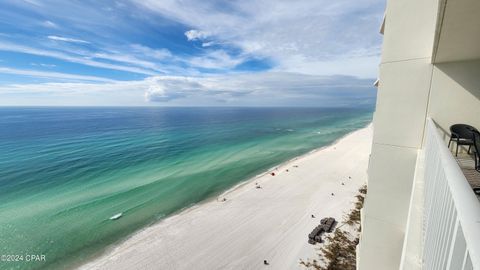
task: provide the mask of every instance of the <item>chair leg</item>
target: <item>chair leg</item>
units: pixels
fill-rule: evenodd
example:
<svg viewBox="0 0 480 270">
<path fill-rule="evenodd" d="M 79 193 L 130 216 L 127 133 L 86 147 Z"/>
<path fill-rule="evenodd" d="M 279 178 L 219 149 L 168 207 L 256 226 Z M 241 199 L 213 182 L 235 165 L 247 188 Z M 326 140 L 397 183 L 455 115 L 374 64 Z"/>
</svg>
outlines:
<svg viewBox="0 0 480 270">
<path fill-rule="evenodd" d="M 450 138 L 448 145 L 448 149 L 450 147 L 452 140 L 452 138 Z"/>
<path fill-rule="evenodd" d="M 470 154 L 471 146 L 470 144 L 467 152 L 469 154 Z"/>
<path fill-rule="evenodd" d="M 457 142 L 456 149 L 456 156 L 458 156 L 458 150 L 459 146 Z"/>
<path fill-rule="evenodd" d="M 477 153 L 475 153 L 475 158 L 474 156 L 475 162 L 475 170 L 480 171 L 480 165 L 478 163 L 480 160 L 480 155 Z"/>
</svg>

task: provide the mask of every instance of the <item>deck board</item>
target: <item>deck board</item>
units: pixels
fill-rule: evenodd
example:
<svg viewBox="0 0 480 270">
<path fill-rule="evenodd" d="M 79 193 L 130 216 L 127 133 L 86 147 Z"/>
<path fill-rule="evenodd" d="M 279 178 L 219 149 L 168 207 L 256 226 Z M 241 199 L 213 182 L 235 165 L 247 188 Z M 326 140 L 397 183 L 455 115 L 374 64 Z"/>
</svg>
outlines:
<svg viewBox="0 0 480 270">
<path fill-rule="evenodd" d="M 475 167 L 475 164 L 473 155 L 469 155 L 465 153 L 460 153 L 456 158 L 454 153 L 451 154 L 455 157 L 455 158 L 459 166 L 462 170 L 467 180 L 472 187 L 473 188 L 480 188 L 480 172 L 476 171 L 474 167 Z M 480 195 L 477 195 L 477 197 L 480 201 Z"/>
</svg>

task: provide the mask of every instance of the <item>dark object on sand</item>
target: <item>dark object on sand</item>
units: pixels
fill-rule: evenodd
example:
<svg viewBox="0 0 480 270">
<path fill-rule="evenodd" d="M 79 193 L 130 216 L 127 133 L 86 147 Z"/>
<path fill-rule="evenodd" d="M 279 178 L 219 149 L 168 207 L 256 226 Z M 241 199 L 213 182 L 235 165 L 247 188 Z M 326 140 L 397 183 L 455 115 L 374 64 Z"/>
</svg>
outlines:
<svg viewBox="0 0 480 270">
<path fill-rule="evenodd" d="M 332 232 L 337 222 L 336 222 L 334 218 L 330 217 L 328 218 L 324 218 L 320 221 L 320 225 L 314 228 L 312 232 L 308 235 L 309 240 L 308 241 L 309 244 L 321 243 L 322 241 L 321 237 L 323 233 L 328 233 Z"/>
<path fill-rule="evenodd" d="M 343 181 L 341 184 L 344 185 L 345 185 Z"/>
<path fill-rule="evenodd" d="M 333 231 L 333 229 L 337 222 L 336 222 L 334 218 L 330 217 L 328 218 L 324 218 L 319 222 L 325 227 L 323 227 L 325 231 L 329 233 Z"/>
<path fill-rule="evenodd" d="M 312 214 L 311 217 L 314 218 L 316 217 Z"/>
<path fill-rule="evenodd" d="M 275 173 L 273 172 L 270 174 L 273 176 L 275 176 Z"/>
<path fill-rule="evenodd" d="M 269 265 L 268 261 L 266 260 L 263 261 L 264 265 Z"/>
<path fill-rule="evenodd" d="M 334 193 L 331 193 L 331 196 L 334 196 Z"/>
</svg>

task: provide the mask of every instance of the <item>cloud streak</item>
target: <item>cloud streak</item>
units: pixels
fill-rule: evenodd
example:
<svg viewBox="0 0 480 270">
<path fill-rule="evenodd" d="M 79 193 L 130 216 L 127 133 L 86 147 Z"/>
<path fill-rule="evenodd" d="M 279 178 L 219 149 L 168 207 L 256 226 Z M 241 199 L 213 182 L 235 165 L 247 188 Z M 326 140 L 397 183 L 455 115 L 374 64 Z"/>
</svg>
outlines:
<svg viewBox="0 0 480 270">
<path fill-rule="evenodd" d="M 18 75 L 39 78 L 59 79 L 64 80 L 84 81 L 105 82 L 113 82 L 115 81 L 110 79 L 94 76 L 80 75 L 63 73 L 55 72 L 51 72 L 32 70 L 15 69 L 11 68 L 4 67 L 0 67 L 0 73 Z"/>
<path fill-rule="evenodd" d="M 40 24 L 42 25 L 49 28 L 58 28 L 58 25 L 51 21 L 47 20 L 45 21 L 44 21 Z"/>
<path fill-rule="evenodd" d="M 94 67 L 107 69 L 123 71 L 142 74 L 149 75 L 154 75 L 159 74 L 151 70 L 135 67 L 130 66 L 118 65 L 96 61 L 80 56 L 76 56 L 58 51 L 39 49 L 26 46 L 9 43 L 0 41 L 0 51 L 4 51 L 15 52 L 33 55 L 45 56 L 62 60 L 69 62 L 81 64 Z"/>
<path fill-rule="evenodd" d="M 47 38 L 51 40 L 67 42 L 78 43 L 89 44 L 90 42 L 84 40 L 71 38 L 64 37 L 51 35 L 47 37 Z M 50 25 L 51 27 L 51 24 Z"/>
</svg>

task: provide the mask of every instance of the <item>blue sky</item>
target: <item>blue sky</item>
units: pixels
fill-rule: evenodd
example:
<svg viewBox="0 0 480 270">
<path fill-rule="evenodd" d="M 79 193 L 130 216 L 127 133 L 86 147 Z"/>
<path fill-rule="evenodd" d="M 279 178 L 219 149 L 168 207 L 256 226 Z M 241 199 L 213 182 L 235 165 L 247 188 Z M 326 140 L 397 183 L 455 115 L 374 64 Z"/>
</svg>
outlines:
<svg viewBox="0 0 480 270">
<path fill-rule="evenodd" d="M 381 39 L 378 30 L 383 14 L 384 2 L 376 0 L 314 0 L 310 1 L 252 0 L 234 1 L 160 0 L 88 1 L 5 0 L 0 2 L 0 105 L 74 105 L 185 106 L 288 106 L 347 105 L 355 103 L 373 103 L 375 92 L 371 86 L 376 76 L 379 59 Z"/>
</svg>

